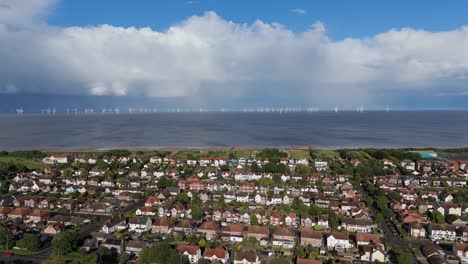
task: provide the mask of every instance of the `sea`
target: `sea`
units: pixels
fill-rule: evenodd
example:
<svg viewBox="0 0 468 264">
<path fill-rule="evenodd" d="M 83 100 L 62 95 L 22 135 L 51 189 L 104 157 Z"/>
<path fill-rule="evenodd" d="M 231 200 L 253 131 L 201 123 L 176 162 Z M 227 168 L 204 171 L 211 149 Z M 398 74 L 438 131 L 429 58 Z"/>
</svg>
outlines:
<svg viewBox="0 0 468 264">
<path fill-rule="evenodd" d="M 351 111 L 323 112 L 275 113 L 252 113 L 226 112 L 129 114 L 55 115 L 0 115 L 0 150 L 12 151 L 17 150 L 41 150 L 58 151 L 81 150 L 101 150 L 121 148 L 136 149 L 192 148 L 264 147 L 286 148 L 291 147 L 311 147 L 328 149 L 373 147 L 378 148 L 421 147 L 454 148 L 468 146 L 468 111 L 367 111 L 362 113 Z"/>
</svg>

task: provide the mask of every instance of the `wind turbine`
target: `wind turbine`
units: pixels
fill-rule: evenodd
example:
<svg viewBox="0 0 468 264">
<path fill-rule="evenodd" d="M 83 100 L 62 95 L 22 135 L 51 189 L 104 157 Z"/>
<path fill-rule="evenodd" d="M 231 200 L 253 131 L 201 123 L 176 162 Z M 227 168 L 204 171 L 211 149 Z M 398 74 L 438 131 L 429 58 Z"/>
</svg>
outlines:
<svg viewBox="0 0 468 264">
<path fill-rule="evenodd" d="M 336 104 L 335 106 L 334 111 L 336 114 L 338 112 L 338 108 Z"/>
<path fill-rule="evenodd" d="M 16 111 L 17 115 L 23 115 L 24 111 L 22 108 L 17 108 Z"/>
<path fill-rule="evenodd" d="M 56 111 L 55 106 L 52 110 L 52 114 L 55 115 L 56 113 Z"/>
</svg>

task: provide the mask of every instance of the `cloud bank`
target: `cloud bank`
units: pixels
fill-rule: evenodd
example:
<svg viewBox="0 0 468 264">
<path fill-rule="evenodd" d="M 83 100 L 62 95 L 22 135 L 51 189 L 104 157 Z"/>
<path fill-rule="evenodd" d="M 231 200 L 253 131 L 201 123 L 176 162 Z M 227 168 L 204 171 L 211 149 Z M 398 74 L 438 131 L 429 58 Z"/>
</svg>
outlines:
<svg viewBox="0 0 468 264">
<path fill-rule="evenodd" d="M 325 26 L 319 21 L 303 32 L 297 33 L 280 24 L 257 21 L 251 24 L 242 24 L 228 21 L 213 12 L 207 12 L 201 16 L 192 16 L 162 32 L 147 28 L 126 28 L 109 25 L 82 27 L 58 27 L 47 25 L 45 18 L 56 2 L 49 0 L 0 0 L 0 89 L 1 93 L 37 93 L 105 95 L 139 95 L 158 98 L 191 97 L 199 101 L 229 96 L 233 101 L 251 95 L 279 98 L 298 98 L 315 103 L 363 104 L 376 100 L 375 95 L 382 93 L 404 94 L 408 92 L 421 92 L 435 94 L 466 94 L 468 90 L 468 26 L 444 32 L 432 32 L 410 28 L 394 29 L 366 38 L 351 38 L 335 41 L 328 37 Z"/>
</svg>

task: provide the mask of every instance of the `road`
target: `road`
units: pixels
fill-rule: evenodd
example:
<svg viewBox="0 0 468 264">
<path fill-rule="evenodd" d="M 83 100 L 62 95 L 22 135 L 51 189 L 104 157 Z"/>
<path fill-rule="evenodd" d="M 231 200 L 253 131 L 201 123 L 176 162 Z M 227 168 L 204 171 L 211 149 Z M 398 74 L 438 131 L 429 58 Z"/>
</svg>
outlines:
<svg viewBox="0 0 468 264">
<path fill-rule="evenodd" d="M 88 237 L 91 233 L 99 231 L 103 225 L 105 221 L 109 219 L 112 216 L 113 217 L 121 216 L 128 212 L 135 210 L 140 207 L 144 204 L 144 200 L 140 200 L 135 202 L 124 208 L 122 208 L 117 211 L 113 212 L 111 216 L 101 216 L 99 217 L 99 221 L 95 223 L 91 223 L 84 226 L 79 230 L 75 237 L 76 241 L 82 240 Z M 7 257 L 2 254 L 0 257 L 0 263 L 40 263 L 50 257 L 52 253 L 51 243 L 48 243 L 40 252 L 30 255 L 14 255 L 10 257 Z M 78 215 L 82 217 L 84 215 Z"/>
<path fill-rule="evenodd" d="M 411 254 L 413 259 L 413 263 L 419 263 L 416 257 L 411 250 L 414 246 L 410 241 L 403 239 L 396 232 L 395 234 L 389 229 L 388 222 L 392 226 L 397 230 L 393 224 L 387 218 L 385 222 L 378 223 L 378 227 L 383 231 L 385 238 L 381 240 L 392 247 L 392 249 L 396 251 L 398 250 L 409 253 Z M 361 185 L 361 193 L 364 200 L 369 194 Z M 372 213 L 374 216 L 377 215 L 378 211 L 374 206 L 371 206 Z M 395 261 L 395 259 L 392 260 Z"/>
</svg>

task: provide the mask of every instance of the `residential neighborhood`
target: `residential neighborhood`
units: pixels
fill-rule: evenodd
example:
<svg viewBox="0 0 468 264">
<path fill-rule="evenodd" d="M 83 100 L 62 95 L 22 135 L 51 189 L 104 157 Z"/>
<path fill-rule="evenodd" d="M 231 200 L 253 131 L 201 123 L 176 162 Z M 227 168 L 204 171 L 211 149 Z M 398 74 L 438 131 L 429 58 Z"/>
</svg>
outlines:
<svg viewBox="0 0 468 264">
<path fill-rule="evenodd" d="M 77 247 L 72 250 L 85 254 L 98 256 L 104 263 L 123 260 L 130 263 L 146 263 L 142 260 L 156 247 L 166 243 L 179 257 L 179 263 L 348 263 L 393 262 L 404 263 L 405 258 L 412 263 L 468 263 L 468 211 L 467 194 L 468 160 L 446 160 L 420 157 L 418 153 L 400 152 L 379 158 L 383 154 L 373 151 L 356 151 L 324 152 L 313 150 L 297 153 L 265 148 L 245 156 L 232 153 L 225 156 L 197 151 L 187 151 L 173 155 L 119 151 L 104 153 L 58 153 L 43 157 L 41 168 L 18 171 L 1 184 L 6 192 L 2 195 L 0 245 L 5 252 L 55 250 L 54 241 L 64 234 L 71 234 Z M 24 246 L 23 239 L 33 237 L 39 242 L 35 247 Z"/>
</svg>

